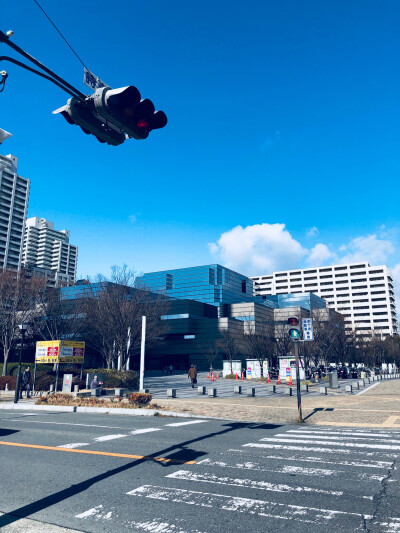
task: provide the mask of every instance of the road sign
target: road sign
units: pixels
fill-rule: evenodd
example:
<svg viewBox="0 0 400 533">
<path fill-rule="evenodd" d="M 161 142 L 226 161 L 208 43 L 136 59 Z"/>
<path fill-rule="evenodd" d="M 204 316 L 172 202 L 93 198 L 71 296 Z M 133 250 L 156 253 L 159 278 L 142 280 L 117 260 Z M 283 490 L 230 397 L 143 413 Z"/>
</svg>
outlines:
<svg viewBox="0 0 400 533">
<path fill-rule="evenodd" d="M 94 91 L 97 89 L 104 87 L 110 87 L 105 83 L 101 80 L 101 79 L 91 72 L 85 67 L 84 68 L 84 80 L 83 80 L 85 85 Z"/>
<path fill-rule="evenodd" d="M 84 361 L 84 356 L 85 342 L 57 340 L 55 341 L 37 341 L 36 346 L 35 363 L 63 363 L 82 364 Z"/>
<path fill-rule="evenodd" d="M 312 319 L 310 318 L 303 318 L 302 320 L 303 336 L 303 340 L 306 341 L 310 341 L 314 340 L 313 338 L 313 334 Z"/>
</svg>

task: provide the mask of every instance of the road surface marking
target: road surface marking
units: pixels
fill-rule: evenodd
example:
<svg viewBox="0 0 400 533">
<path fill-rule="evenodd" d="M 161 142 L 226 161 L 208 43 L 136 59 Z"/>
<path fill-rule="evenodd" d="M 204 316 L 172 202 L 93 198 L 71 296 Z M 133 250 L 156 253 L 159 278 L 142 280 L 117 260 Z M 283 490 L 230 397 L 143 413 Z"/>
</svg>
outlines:
<svg viewBox="0 0 400 533">
<path fill-rule="evenodd" d="M 386 470 L 392 466 L 392 462 L 384 461 L 378 461 L 370 459 L 363 461 L 364 460 L 352 461 L 328 461 L 325 457 L 317 456 L 306 456 L 299 454 L 293 454 L 289 457 L 278 455 L 262 455 L 262 458 L 269 459 L 273 459 L 288 462 L 286 461 L 304 462 L 319 463 L 337 465 L 354 467 L 360 467 L 382 469 Z M 248 450 L 236 449 L 228 449 L 227 451 L 231 453 L 248 454 Z M 257 450 L 257 458 L 259 458 L 259 453 Z"/>
<path fill-rule="evenodd" d="M 398 426 L 396 423 L 398 419 L 400 422 L 400 416 L 390 416 L 382 423 L 382 427 L 398 427 Z"/>
<path fill-rule="evenodd" d="M 348 477 L 354 477 L 358 479 L 375 482 L 376 481 L 380 482 L 387 476 L 357 472 L 347 472 L 343 470 L 334 470 L 301 466 L 286 465 L 274 467 L 266 467 L 265 464 L 249 461 L 242 463 L 229 464 L 221 461 L 214 461 L 210 459 L 205 459 L 198 462 L 197 464 L 201 466 L 215 466 L 221 468 L 226 468 L 240 470 L 246 470 L 276 473 L 281 474 L 291 474 L 307 476 L 314 476 L 319 477 L 323 476 L 327 477 L 331 476 L 336 477 L 344 475 Z M 288 460 L 284 457 L 278 457 L 282 460 Z M 338 463 L 331 462 L 337 466 Z M 296 463 L 298 463 L 299 459 L 296 459 Z M 387 463 L 390 467 L 391 463 Z M 277 457 L 272 457 L 273 459 Z"/>
<path fill-rule="evenodd" d="M 367 388 L 357 393 L 356 396 L 357 396 L 361 395 L 377 386 L 378 385 L 382 383 L 381 381 L 376 383 L 375 383 L 370 386 Z"/>
<path fill-rule="evenodd" d="M 284 493 L 302 492 L 307 493 L 312 493 L 323 494 L 333 496 L 342 496 L 344 491 L 333 491 L 302 486 L 294 486 L 283 484 L 279 484 L 262 481 L 255 481 L 248 479 L 239 478 L 221 477 L 208 473 L 209 474 L 196 474 L 196 473 L 184 470 L 179 470 L 166 476 L 167 478 L 178 479 L 188 481 L 202 482 L 239 487 L 259 489 L 268 491 Z"/>
<path fill-rule="evenodd" d="M 79 518 L 84 519 L 94 516 L 98 519 L 100 518 L 103 520 L 110 520 L 112 517 L 112 513 L 111 511 L 106 513 L 104 513 L 102 504 L 90 509 L 89 510 L 77 515 L 75 515 L 75 518 Z"/>
<path fill-rule="evenodd" d="M 370 437 L 371 438 L 365 437 L 343 436 L 329 435 L 318 435 L 303 433 L 289 434 L 286 433 L 282 434 L 274 434 L 275 437 L 294 437 L 292 438 L 298 437 L 310 439 L 322 439 L 330 441 L 340 440 L 339 441 L 343 442 L 343 445 L 347 445 L 346 441 L 359 440 L 364 442 L 367 441 L 371 441 L 380 442 L 378 439 Z M 386 443 L 396 444 L 400 444 L 400 440 L 394 440 L 391 439 L 383 441 Z M 366 446 L 370 446 L 367 442 Z M 336 442 L 331 444 L 336 445 Z"/>
<path fill-rule="evenodd" d="M 345 422 L 346 426 L 350 428 L 373 428 L 378 429 L 384 427 L 385 427 L 382 422 L 370 423 L 358 422 L 360 423 L 352 422 Z M 339 427 L 337 426 L 343 427 L 343 422 L 334 422 L 325 421 L 321 422 L 314 422 L 314 425 L 319 426 L 319 425 L 324 426 L 332 426 Z M 390 427 L 400 428 L 400 424 L 395 424 L 397 425 L 393 425 Z"/>
<path fill-rule="evenodd" d="M 97 437 L 93 439 L 93 441 L 98 442 L 103 442 L 118 439 L 129 436 L 126 434 L 116 434 L 112 435 L 109 435 Z"/>
<path fill-rule="evenodd" d="M 134 435 L 147 433 L 161 430 L 163 428 L 143 428 L 145 429 L 141 429 L 135 430 L 130 432 L 130 435 Z"/>
<path fill-rule="evenodd" d="M 380 433 L 368 432 L 362 432 L 340 431 L 335 431 L 333 435 L 348 435 L 357 437 L 361 437 L 366 440 L 376 440 L 371 437 L 390 438 L 397 435 L 397 432 L 385 432 Z M 288 430 L 287 433 L 293 433 L 305 435 L 308 434 L 313 435 L 315 434 L 319 436 L 326 435 L 332 435 L 332 430 L 324 430 Z"/>
<path fill-rule="evenodd" d="M 0 441 L 0 445 L 27 448 L 49 450 L 65 452 L 75 453 L 96 455 L 114 457 L 133 459 L 150 461 L 161 462 L 175 463 L 182 464 L 196 464 L 196 461 L 186 461 L 175 459 L 166 458 L 153 456 L 148 456 L 128 454 L 117 453 L 97 451 L 91 450 L 84 450 L 68 448 L 64 448 L 40 445 L 36 445 L 19 443 L 4 441 Z"/>
<path fill-rule="evenodd" d="M 281 444 L 265 443 L 248 443 L 243 445 L 243 447 L 249 447 L 271 449 L 295 450 L 298 451 L 310 451 L 322 453 L 335 454 L 359 454 L 363 456 L 368 456 L 372 457 L 378 455 L 393 458 L 399 457 L 399 454 L 388 454 L 381 452 L 371 452 L 361 451 L 343 448 L 339 448 L 335 449 L 325 447 L 325 448 L 314 446 L 297 446 Z M 329 443 L 324 442 L 325 446 Z"/>
<path fill-rule="evenodd" d="M 313 440 L 312 444 L 322 445 L 337 446 L 343 446 L 351 448 L 370 448 L 376 450 L 393 450 L 400 451 L 400 446 L 387 445 L 383 444 L 356 443 L 346 442 L 337 442 L 318 440 Z M 259 439 L 263 442 L 276 442 L 302 444 L 310 444 L 310 441 L 306 439 L 285 438 L 281 438 L 267 437 L 268 438 Z"/>
<path fill-rule="evenodd" d="M 58 448 L 71 448 L 69 449 L 78 448 L 83 446 L 87 446 L 91 444 L 89 443 L 69 443 L 71 444 L 66 444 L 58 446 Z"/>
<path fill-rule="evenodd" d="M 129 495 L 177 503 L 182 503 L 217 510 L 243 512 L 260 516 L 273 518 L 279 520 L 295 520 L 308 523 L 332 524 L 332 519 L 338 517 L 354 518 L 358 521 L 371 519 L 373 515 L 365 515 L 357 513 L 300 506 L 286 503 L 280 503 L 254 499 L 180 489 L 149 485 L 145 485 L 126 493 Z M 349 530 L 354 530 L 349 523 Z"/>
<path fill-rule="evenodd" d="M 102 425 L 94 424 L 71 423 L 59 422 L 47 421 L 31 420 L 27 421 L 18 419 L 7 419 L 5 420 L 16 422 L 23 422 L 41 424 L 50 424 L 59 425 L 74 426 L 93 427 L 98 428 L 119 429 L 124 429 L 126 430 L 130 428 L 122 427 L 118 427 Z M 37 416 L 39 415 L 35 415 L 33 416 Z"/>
<path fill-rule="evenodd" d="M 193 424 L 197 424 L 206 422 L 206 420 L 193 420 L 195 421 L 191 421 L 176 423 L 167 424 L 164 426 L 171 427 L 175 427 L 189 425 Z"/>
</svg>

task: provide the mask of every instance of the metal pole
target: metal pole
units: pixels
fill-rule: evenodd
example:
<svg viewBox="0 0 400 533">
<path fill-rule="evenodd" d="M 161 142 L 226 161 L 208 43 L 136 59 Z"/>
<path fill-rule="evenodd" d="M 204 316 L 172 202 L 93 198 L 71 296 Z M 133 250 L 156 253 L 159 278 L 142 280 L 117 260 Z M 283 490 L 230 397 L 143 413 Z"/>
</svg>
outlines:
<svg viewBox="0 0 400 533">
<path fill-rule="evenodd" d="M 59 363 L 57 363 L 56 370 L 56 374 L 55 389 L 55 393 L 57 393 L 58 384 L 59 372 Z"/>
<path fill-rule="evenodd" d="M 35 362 L 34 370 L 33 381 L 33 394 L 35 391 L 35 387 L 36 375 L 37 367 L 37 363 Z"/>
<path fill-rule="evenodd" d="M 84 363 L 82 363 L 81 367 L 80 376 L 80 380 L 84 379 L 83 378 L 83 373 Z"/>
<path fill-rule="evenodd" d="M 19 398 L 20 383 L 21 369 L 21 365 L 23 348 L 25 331 L 23 328 L 21 331 L 21 343 L 19 357 L 18 371 L 16 384 L 14 400 L 14 403 L 17 403 Z"/>
<path fill-rule="evenodd" d="M 299 354 L 298 341 L 295 341 L 295 348 L 296 370 L 296 377 L 297 393 L 298 415 L 298 422 L 303 422 L 302 414 L 301 399 L 300 375 L 299 368 Z"/>
<path fill-rule="evenodd" d="M 140 367 L 140 380 L 139 389 L 143 389 L 144 387 L 143 380 L 144 382 L 144 374 L 145 352 L 145 347 L 146 325 L 146 316 L 142 316 L 142 325 L 141 346 Z"/>
</svg>

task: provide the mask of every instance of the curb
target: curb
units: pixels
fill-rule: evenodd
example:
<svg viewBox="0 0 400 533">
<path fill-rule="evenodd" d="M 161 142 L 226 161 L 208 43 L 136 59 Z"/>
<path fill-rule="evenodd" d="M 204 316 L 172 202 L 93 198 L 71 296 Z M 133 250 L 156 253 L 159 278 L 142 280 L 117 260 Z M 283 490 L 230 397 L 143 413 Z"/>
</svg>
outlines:
<svg viewBox="0 0 400 533">
<path fill-rule="evenodd" d="M 198 415 L 190 413 L 183 413 L 171 411 L 165 411 L 154 409 L 131 409 L 117 408 L 89 407 L 67 406 L 42 406 L 30 404 L 24 404 L 4 403 L 0 405 L 0 410 L 24 410 L 41 411 L 83 413 L 91 413 L 113 415 L 144 416 L 155 416 L 157 412 L 161 416 L 167 416 L 181 418 L 209 419 L 214 420 L 235 420 L 233 419 L 207 416 L 203 415 Z"/>
</svg>

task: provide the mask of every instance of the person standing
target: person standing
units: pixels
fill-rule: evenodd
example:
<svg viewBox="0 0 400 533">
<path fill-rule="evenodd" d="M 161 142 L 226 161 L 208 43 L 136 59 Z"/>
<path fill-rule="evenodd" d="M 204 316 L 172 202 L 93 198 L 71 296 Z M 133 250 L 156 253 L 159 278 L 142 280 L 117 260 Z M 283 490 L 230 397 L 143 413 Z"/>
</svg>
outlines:
<svg viewBox="0 0 400 533">
<path fill-rule="evenodd" d="M 192 364 L 188 372 L 188 378 L 192 379 L 191 380 L 192 388 L 194 388 L 194 387 L 197 382 L 197 369 L 196 369 L 194 364 Z"/>
<path fill-rule="evenodd" d="M 170 363 L 169 368 L 170 375 L 172 375 L 173 371 L 173 365 L 171 364 Z"/>
<path fill-rule="evenodd" d="M 22 381 L 20 389 L 20 399 L 22 399 L 22 393 L 25 388 L 26 390 L 26 397 L 30 399 L 30 387 L 31 375 L 30 368 L 29 366 L 25 368 L 25 369 L 22 376 Z"/>
</svg>

